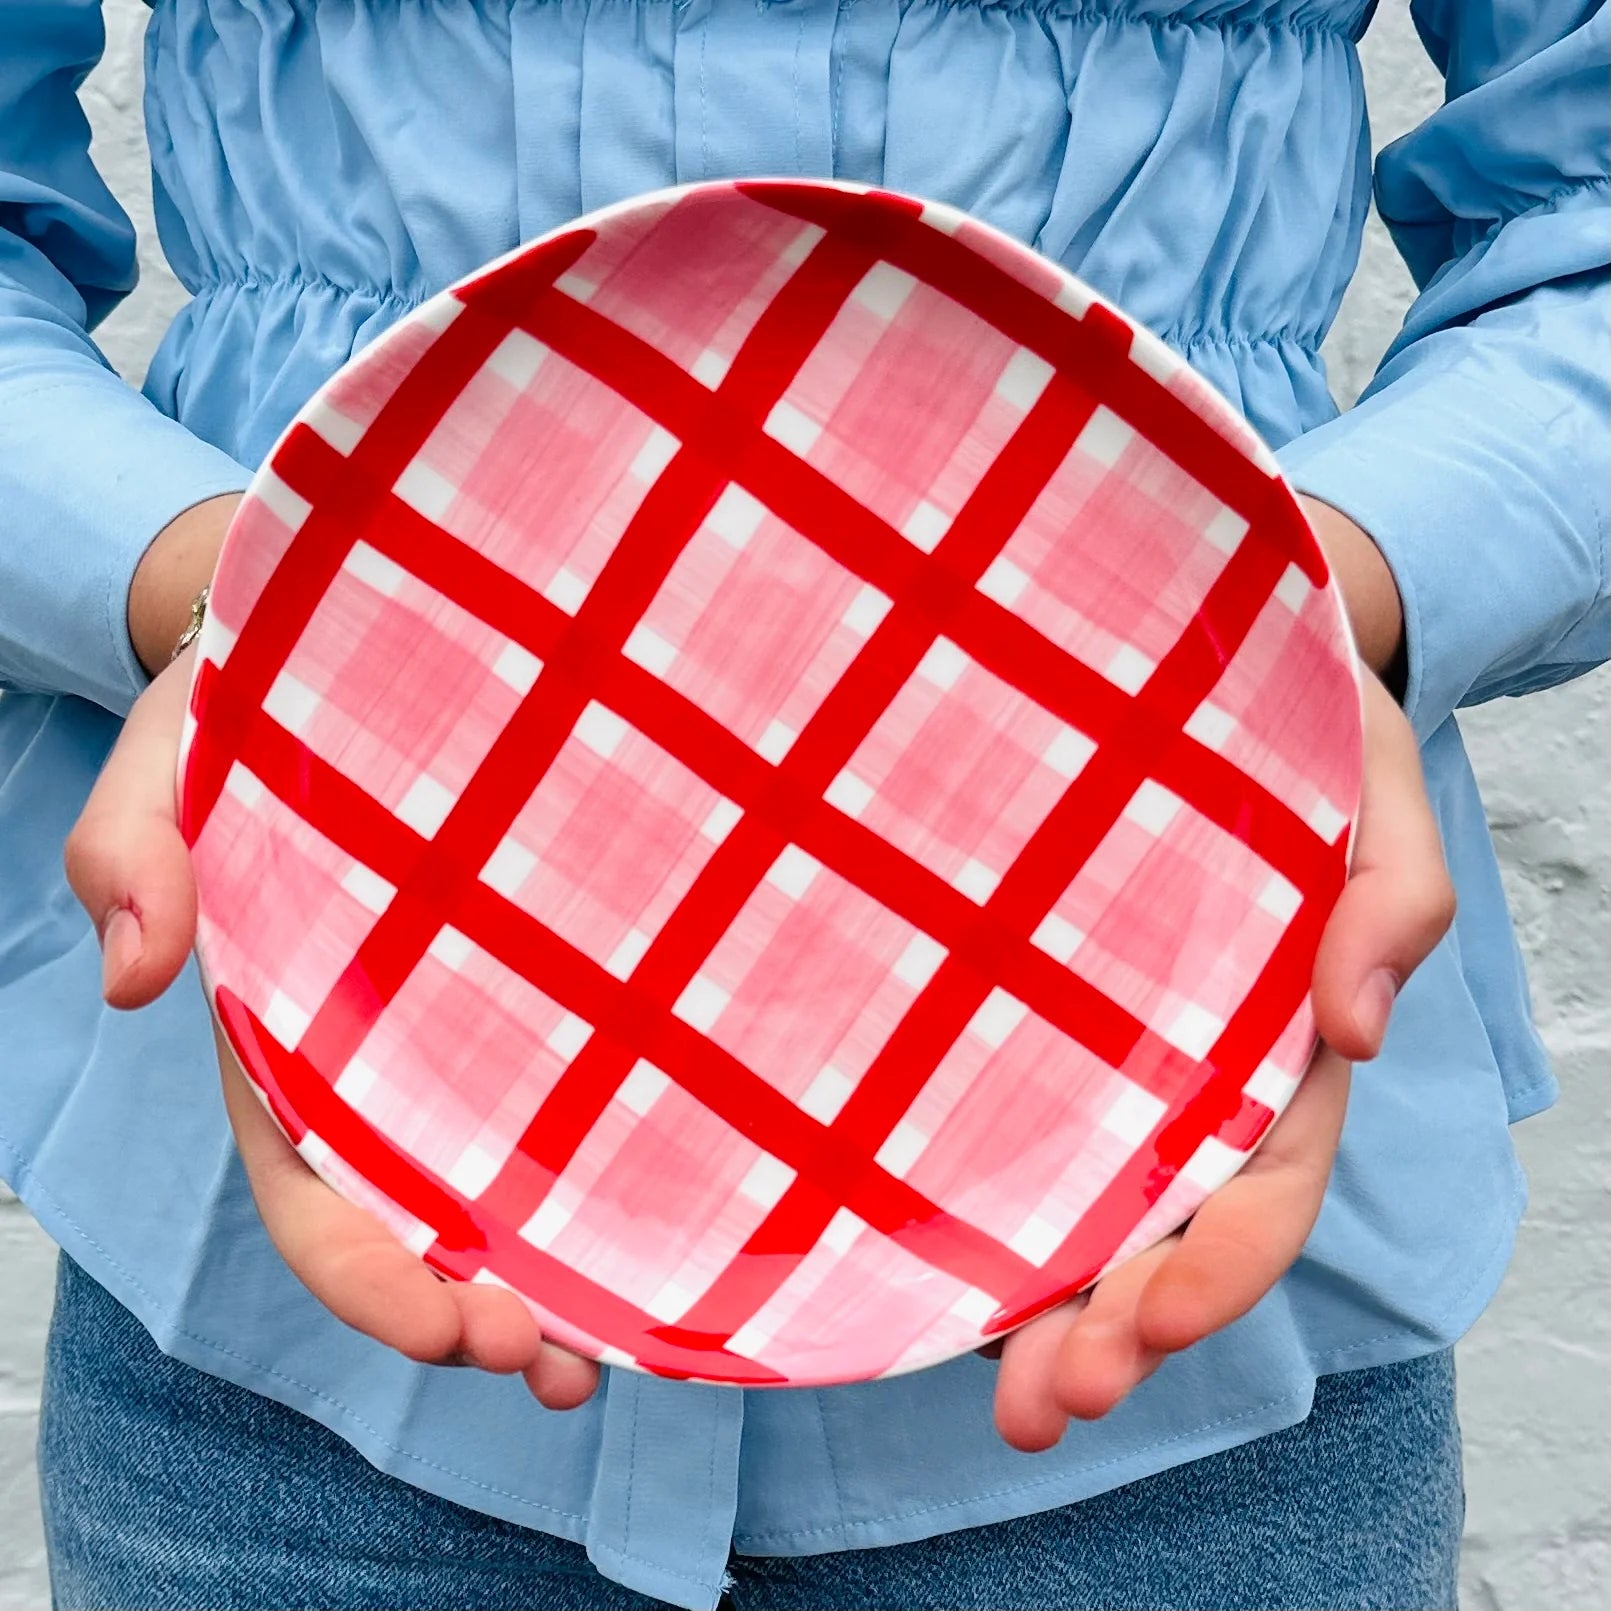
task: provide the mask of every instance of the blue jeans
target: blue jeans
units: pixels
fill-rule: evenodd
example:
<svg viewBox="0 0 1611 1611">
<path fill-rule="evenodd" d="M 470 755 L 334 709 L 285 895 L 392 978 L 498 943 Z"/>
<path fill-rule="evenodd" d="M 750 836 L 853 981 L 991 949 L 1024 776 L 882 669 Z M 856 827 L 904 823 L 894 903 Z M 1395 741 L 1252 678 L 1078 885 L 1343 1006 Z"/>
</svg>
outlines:
<svg viewBox="0 0 1611 1611">
<path fill-rule="evenodd" d="M 378 1472 L 330 1431 L 286 1408 L 163 1356 L 133 1317 L 67 1258 L 61 1258 L 38 1454 L 55 1605 L 59 1607 L 267 1611 L 272 1608 L 588 1611 L 647 1611 L 658 1604 L 597 1574 L 578 1545 L 461 1508 Z M 1447 1353 L 1322 1379 L 1311 1417 L 1300 1425 L 1061 1510 L 905 1545 L 797 1558 L 734 1557 L 729 1601 L 735 1611 L 848 1611 L 852 1608 L 1107 1608 L 1341 1611 L 1454 1607 L 1463 1495 L 1451 1356 Z"/>
</svg>

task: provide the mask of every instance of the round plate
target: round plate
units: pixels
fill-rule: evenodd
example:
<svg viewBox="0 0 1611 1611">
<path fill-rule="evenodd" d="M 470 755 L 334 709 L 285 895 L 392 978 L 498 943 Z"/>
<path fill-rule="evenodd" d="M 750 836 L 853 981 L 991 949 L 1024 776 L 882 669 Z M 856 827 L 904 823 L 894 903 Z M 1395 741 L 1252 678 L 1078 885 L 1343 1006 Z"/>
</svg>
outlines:
<svg viewBox="0 0 1611 1611">
<path fill-rule="evenodd" d="M 948 208 L 830 183 L 735 182 L 653 195 L 577 222 L 431 300 L 330 380 L 275 447 L 230 528 L 199 649 L 180 795 L 202 900 L 198 948 L 215 1008 L 248 1075 L 314 1170 L 383 1218 L 438 1271 L 519 1291 L 555 1338 L 607 1362 L 738 1385 L 825 1384 L 914 1369 L 980 1346 L 1174 1228 L 1238 1167 L 1294 1090 L 1314 1041 L 1306 990 L 1318 934 L 1343 881 L 1360 774 L 1357 678 L 1344 621 L 1315 541 L 1268 453 L 1232 411 L 1160 343 L 1045 260 Z"/>
</svg>

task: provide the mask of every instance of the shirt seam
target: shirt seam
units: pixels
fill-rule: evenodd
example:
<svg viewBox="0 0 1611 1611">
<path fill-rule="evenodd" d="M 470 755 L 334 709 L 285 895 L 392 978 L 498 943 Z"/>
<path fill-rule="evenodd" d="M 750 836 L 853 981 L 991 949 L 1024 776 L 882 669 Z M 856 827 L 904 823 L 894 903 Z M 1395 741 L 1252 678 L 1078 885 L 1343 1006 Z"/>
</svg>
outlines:
<svg viewBox="0 0 1611 1611">
<path fill-rule="evenodd" d="M 632 1519 L 638 1468 L 638 1451 L 642 1404 L 641 1384 L 635 1384 L 631 1400 L 632 1412 L 632 1425 L 628 1454 L 626 1478 L 626 1492 L 623 1499 L 620 1548 L 624 1550 L 628 1540 L 634 1536 Z"/>
<path fill-rule="evenodd" d="M 1098 23 L 1119 23 L 1160 32 L 1216 32 L 1228 35 L 1280 32 L 1302 38 L 1335 38 L 1349 41 L 1359 39 L 1362 13 L 1358 10 L 1344 22 L 1302 21 L 1292 17 L 1262 16 L 1241 18 L 1229 16 L 1188 17 L 1141 14 L 1121 5 L 1105 6 L 1059 0 L 919 0 L 933 9 L 1020 12 L 1083 25 Z M 849 11 L 865 0 L 839 0 L 839 10 Z M 1233 4 L 1230 9 L 1245 10 L 1246 4 Z M 768 4 L 787 3 L 787 0 L 768 0 Z"/>
<path fill-rule="evenodd" d="M 1543 1076 L 1513 1090 L 1504 1092 L 1508 1104 L 1513 1106 L 1529 1099 L 1541 1093 L 1559 1091 L 1559 1081 L 1553 1073 L 1547 1072 Z M 1511 1123 L 1524 1122 L 1511 1119 Z"/>
<path fill-rule="evenodd" d="M 1611 179 L 1604 175 L 1588 175 L 1564 181 L 1516 212 L 1496 214 L 1483 236 L 1459 256 L 1469 256 L 1471 252 L 1514 223 L 1557 210 L 1563 202 L 1576 195 L 1611 189 Z M 1378 193 L 1375 197 L 1378 212 L 1384 225 L 1413 229 L 1449 225 L 1451 216 L 1440 208 L 1428 216 L 1413 216 L 1387 212 Z"/>
<path fill-rule="evenodd" d="M 265 274 L 247 270 L 236 274 L 216 273 L 187 281 L 186 288 L 193 298 L 228 291 L 326 291 L 342 297 L 368 296 L 406 308 L 419 307 L 440 293 L 436 291 L 406 291 L 395 285 L 345 283 L 311 270 L 300 269 L 276 274 Z"/>
<path fill-rule="evenodd" d="M 838 1525 L 841 1529 L 850 1525 L 845 1514 L 843 1486 L 825 1412 L 822 1393 L 818 1392 L 815 1396 L 815 1406 L 832 1485 L 834 1503 L 838 1513 Z"/>
<path fill-rule="evenodd" d="M 1188 350 L 1200 346 L 1237 349 L 1276 346 L 1292 346 L 1317 354 L 1326 333 L 1315 328 L 1285 326 L 1262 332 L 1246 332 L 1217 326 L 1174 324 L 1154 331 L 1160 339 L 1178 348 Z"/>
<path fill-rule="evenodd" d="M 187 287 L 194 299 L 231 290 L 327 291 L 343 297 L 369 296 L 407 308 L 421 306 L 439 292 L 410 292 L 393 285 L 343 283 L 314 271 L 298 270 L 270 275 L 247 272 L 237 275 L 216 274 L 192 281 Z M 1160 339 L 1184 351 L 1197 347 L 1241 349 L 1286 345 L 1317 353 L 1325 338 L 1325 331 L 1309 326 L 1279 326 L 1267 331 L 1244 331 L 1218 326 L 1177 323 L 1154 330 Z"/>
<path fill-rule="evenodd" d="M 800 86 L 801 58 L 805 38 L 807 15 L 802 11 L 796 30 L 791 68 L 791 94 L 793 129 L 793 158 L 796 173 L 802 171 L 804 166 L 802 155 L 802 127 L 803 111 Z"/>
<path fill-rule="evenodd" d="M 686 1584 L 704 1593 L 720 1587 L 718 1578 L 693 1574 L 638 1554 L 622 1545 L 601 1544 L 593 1547 L 598 1554 L 608 1556 L 643 1567 L 661 1578 Z"/>
</svg>

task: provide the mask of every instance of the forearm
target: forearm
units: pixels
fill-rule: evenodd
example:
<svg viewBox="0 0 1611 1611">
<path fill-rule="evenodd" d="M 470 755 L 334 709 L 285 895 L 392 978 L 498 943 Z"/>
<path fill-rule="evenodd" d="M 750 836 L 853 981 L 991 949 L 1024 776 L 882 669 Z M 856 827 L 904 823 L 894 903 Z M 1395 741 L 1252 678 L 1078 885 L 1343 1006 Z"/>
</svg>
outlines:
<svg viewBox="0 0 1611 1611">
<path fill-rule="evenodd" d="M 1402 604 L 1393 575 L 1381 551 L 1367 533 L 1339 510 L 1315 498 L 1304 496 L 1299 498 L 1340 589 L 1361 660 L 1396 692 L 1401 691 L 1404 640 Z"/>
<path fill-rule="evenodd" d="M 209 499 L 185 511 L 160 532 L 141 557 L 129 589 L 127 611 L 129 638 L 146 673 L 154 676 L 166 664 L 189 621 L 193 601 L 212 576 L 228 523 L 239 501 L 239 494 L 227 494 Z"/>
</svg>

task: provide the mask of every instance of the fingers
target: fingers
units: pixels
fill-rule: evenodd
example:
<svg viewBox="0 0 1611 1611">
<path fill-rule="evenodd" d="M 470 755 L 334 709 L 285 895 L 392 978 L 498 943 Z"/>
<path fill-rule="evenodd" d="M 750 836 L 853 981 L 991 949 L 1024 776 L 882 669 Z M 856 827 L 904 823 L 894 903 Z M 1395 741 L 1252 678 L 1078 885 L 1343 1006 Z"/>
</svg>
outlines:
<svg viewBox="0 0 1611 1611">
<path fill-rule="evenodd" d="M 196 896 L 189 855 L 176 821 L 176 769 L 188 689 L 189 657 L 164 671 L 136 703 L 65 846 L 64 859 L 69 884 L 96 927 L 103 948 L 103 995 L 114 1007 L 137 1007 L 154 999 L 179 973 L 193 944 L 196 920 Z"/>
<path fill-rule="evenodd" d="M 1053 1389 L 1057 1402 L 1067 1415 L 1080 1419 L 1095 1419 L 1103 1416 L 1156 1369 L 1166 1354 L 1143 1335 L 1137 1323 L 1137 1306 L 1150 1281 L 1174 1253 L 1180 1240 L 1177 1235 L 1135 1256 L 1102 1278 L 1092 1290 L 1089 1301 L 1070 1327 L 1061 1344 L 1054 1368 Z"/>
<path fill-rule="evenodd" d="M 1063 1340 L 1088 1299 L 1083 1295 L 1027 1323 L 1002 1341 L 995 1399 L 995 1422 L 998 1432 L 1011 1447 L 1027 1453 L 1040 1452 L 1056 1445 L 1066 1429 L 1067 1415 L 1055 1397 L 1052 1384 L 1057 1359 Z"/>
<path fill-rule="evenodd" d="M 545 1408 L 561 1411 L 575 1408 L 586 1402 L 597 1388 L 601 1372 L 596 1364 L 552 1343 L 544 1342 L 539 1349 L 537 1360 L 523 1372 L 528 1386 Z"/>
<path fill-rule="evenodd" d="M 1445 866 L 1439 833 L 1425 790 L 1417 745 L 1409 723 L 1376 678 L 1364 677 L 1364 755 L 1363 788 L 1350 879 L 1327 924 L 1316 959 L 1312 998 L 1321 1037 L 1347 1059 L 1369 1060 L 1379 1052 L 1393 1001 L 1398 989 L 1445 934 L 1454 916 L 1454 892 Z"/>
<path fill-rule="evenodd" d="M 215 1027 L 226 1106 L 258 1210 L 268 1234 L 286 1263 L 319 1302 L 345 1324 L 419 1362 L 460 1362 L 498 1373 L 523 1373 L 534 1394 L 550 1409 L 571 1408 L 587 1400 L 598 1383 L 598 1367 L 547 1342 L 528 1308 L 514 1293 L 497 1286 L 440 1280 L 375 1218 L 339 1196 L 308 1167 L 251 1090 L 222 1034 Z"/>
<path fill-rule="evenodd" d="M 1137 1295 L 1134 1320 L 1140 1347 L 1161 1355 L 1185 1348 L 1240 1318 L 1272 1289 L 1296 1259 L 1318 1216 L 1344 1119 L 1350 1073 L 1348 1062 L 1323 1047 L 1284 1113 L 1242 1171 L 1205 1201 Z"/>
<path fill-rule="evenodd" d="M 251 1091 L 220 1034 L 218 1039 L 226 1107 L 260 1215 L 274 1245 L 305 1286 L 342 1321 L 417 1360 L 446 1359 L 461 1348 L 463 1326 L 452 1292 L 366 1213 L 341 1199 L 312 1173 Z"/>
<path fill-rule="evenodd" d="M 1026 1324 L 1004 1340 L 995 1398 L 995 1420 L 998 1432 L 1011 1447 L 1027 1453 L 1044 1451 L 1060 1440 L 1070 1418 L 1095 1419 L 1106 1413 L 1158 1366 L 1165 1354 L 1142 1340 L 1135 1323 L 1136 1304 L 1148 1281 L 1167 1257 L 1178 1238 L 1173 1238 L 1121 1265 L 1089 1291 Z"/>
<path fill-rule="evenodd" d="M 1323 1048 L 1290 1105 L 1243 1171 L 1206 1201 L 1186 1229 L 1113 1269 L 1091 1291 L 1030 1323 L 1005 1340 L 997 1385 L 995 1413 L 997 1429 L 1008 1445 L 1028 1453 L 1049 1448 L 1059 1440 L 1069 1418 L 1096 1419 L 1108 1413 L 1168 1357 L 1239 1319 L 1272 1289 L 1296 1259 L 1320 1209 L 1346 1106 L 1349 1065 L 1332 1051 Z"/>
</svg>

